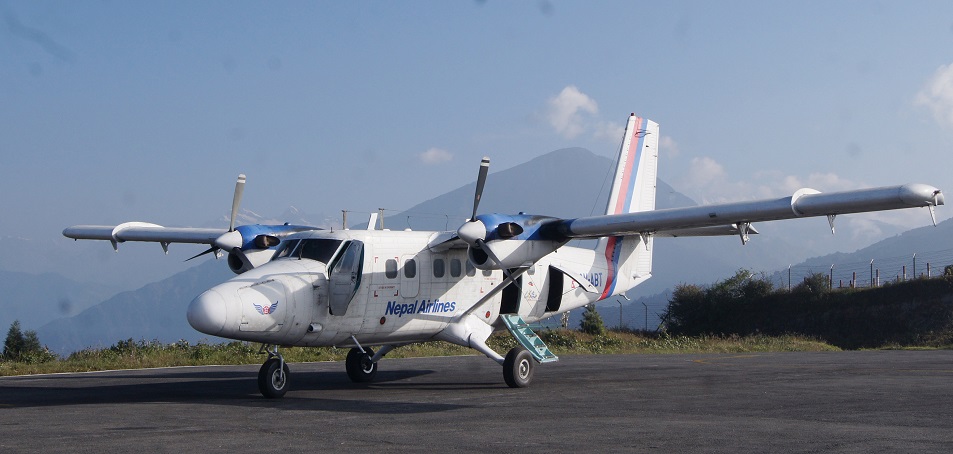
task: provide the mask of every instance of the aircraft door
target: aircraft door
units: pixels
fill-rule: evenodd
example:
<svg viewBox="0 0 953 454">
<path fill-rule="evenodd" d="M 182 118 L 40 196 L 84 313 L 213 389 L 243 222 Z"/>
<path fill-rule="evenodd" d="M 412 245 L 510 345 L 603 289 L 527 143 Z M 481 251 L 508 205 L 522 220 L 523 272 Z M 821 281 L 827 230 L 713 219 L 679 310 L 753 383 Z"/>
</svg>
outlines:
<svg viewBox="0 0 953 454">
<path fill-rule="evenodd" d="M 331 315 L 342 316 L 346 314 L 351 301 L 360 287 L 361 282 L 364 253 L 363 242 L 352 240 L 346 245 L 343 253 L 333 266 L 330 272 L 330 288 L 329 307 Z"/>
<path fill-rule="evenodd" d="M 515 282 L 507 286 L 502 291 L 500 314 L 518 314 L 520 305 L 523 277 L 519 276 Z"/>
<path fill-rule="evenodd" d="M 401 273 L 401 289 L 400 293 L 403 298 L 414 298 L 418 296 L 419 292 L 419 278 L 418 261 L 415 256 L 408 255 L 401 257 L 402 268 Z"/>
</svg>

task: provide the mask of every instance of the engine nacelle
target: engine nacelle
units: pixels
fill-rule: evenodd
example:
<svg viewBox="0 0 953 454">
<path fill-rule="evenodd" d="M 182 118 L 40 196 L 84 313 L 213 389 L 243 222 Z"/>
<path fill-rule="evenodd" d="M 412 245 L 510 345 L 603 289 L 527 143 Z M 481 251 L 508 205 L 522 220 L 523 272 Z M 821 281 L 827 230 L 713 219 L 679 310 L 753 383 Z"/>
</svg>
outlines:
<svg viewBox="0 0 953 454">
<path fill-rule="evenodd" d="M 499 240 L 483 243 L 495 254 L 502 264 L 502 267 L 493 261 L 484 250 L 472 246 L 468 248 L 468 258 L 475 267 L 482 270 L 512 269 L 531 265 L 562 246 L 565 242 L 546 240 Z"/>
<path fill-rule="evenodd" d="M 269 262 L 275 253 L 275 249 L 253 249 L 237 253 L 233 251 L 228 254 L 227 261 L 229 268 L 236 274 L 240 274 Z"/>
</svg>

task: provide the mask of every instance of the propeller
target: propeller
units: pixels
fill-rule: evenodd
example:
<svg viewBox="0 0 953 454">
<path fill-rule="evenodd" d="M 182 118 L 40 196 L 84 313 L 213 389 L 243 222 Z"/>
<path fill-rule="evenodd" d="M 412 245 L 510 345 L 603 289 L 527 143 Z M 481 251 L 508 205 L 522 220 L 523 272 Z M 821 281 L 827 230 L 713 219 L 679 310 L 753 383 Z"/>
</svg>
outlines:
<svg viewBox="0 0 953 454">
<path fill-rule="evenodd" d="M 240 174 L 237 179 L 235 187 L 228 231 L 217 238 L 213 241 L 213 245 L 208 249 L 186 260 L 188 261 L 219 250 L 223 250 L 241 253 L 241 247 L 243 243 L 243 238 L 240 232 L 235 230 L 235 224 L 246 180 L 245 174 Z"/>
<path fill-rule="evenodd" d="M 462 239 L 470 245 L 484 250 L 480 243 L 486 238 L 486 225 L 481 221 L 476 219 L 478 209 L 482 196 L 487 176 L 490 159 L 486 156 L 482 158 L 478 174 L 471 217 L 465 224 L 458 229 L 457 233 L 458 237 Z"/>
<path fill-rule="evenodd" d="M 457 235 L 471 246 L 484 252 L 494 262 L 500 267 L 507 278 L 511 276 L 509 270 L 504 267 L 503 264 L 496 254 L 489 248 L 486 242 L 486 225 L 481 221 L 476 218 L 479 205 L 485 185 L 490 160 L 489 157 L 484 157 L 481 161 L 474 197 L 473 209 L 471 217 L 467 222 L 458 229 Z"/>
</svg>

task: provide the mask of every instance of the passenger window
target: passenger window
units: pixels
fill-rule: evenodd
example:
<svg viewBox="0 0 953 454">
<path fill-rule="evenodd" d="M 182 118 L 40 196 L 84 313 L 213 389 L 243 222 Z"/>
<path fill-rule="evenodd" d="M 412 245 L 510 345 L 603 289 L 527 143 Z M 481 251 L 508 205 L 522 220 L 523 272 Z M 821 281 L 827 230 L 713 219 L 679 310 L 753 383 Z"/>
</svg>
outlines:
<svg viewBox="0 0 953 454">
<path fill-rule="evenodd" d="M 467 259 L 466 266 L 466 275 L 469 277 L 474 277 L 476 274 L 476 269 L 472 263 L 468 260 Z"/>
<path fill-rule="evenodd" d="M 410 259 L 405 262 L 404 267 L 404 274 L 405 278 L 411 279 L 416 277 L 417 272 L 416 267 L 416 262 L 414 259 Z"/>
<path fill-rule="evenodd" d="M 398 264 L 397 260 L 393 259 L 388 259 L 385 263 L 385 277 L 388 279 L 393 279 L 397 278 L 398 274 Z"/>
<path fill-rule="evenodd" d="M 443 259 L 439 258 L 433 261 L 433 276 L 436 278 L 442 278 L 445 274 L 445 263 Z"/>
<path fill-rule="evenodd" d="M 451 259 L 450 264 L 450 273 L 451 277 L 456 278 L 461 276 L 462 272 L 462 265 L 460 259 Z"/>
</svg>

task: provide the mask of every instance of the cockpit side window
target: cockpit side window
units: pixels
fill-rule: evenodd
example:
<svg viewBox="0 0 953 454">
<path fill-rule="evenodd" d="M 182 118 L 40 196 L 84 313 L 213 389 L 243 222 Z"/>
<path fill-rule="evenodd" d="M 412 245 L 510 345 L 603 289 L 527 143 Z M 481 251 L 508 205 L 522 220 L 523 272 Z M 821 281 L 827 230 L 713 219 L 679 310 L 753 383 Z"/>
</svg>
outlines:
<svg viewBox="0 0 953 454">
<path fill-rule="evenodd" d="M 317 261 L 327 264 L 342 242 L 341 240 L 327 239 L 304 239 L 299 252 L 300 257 Z"/>
</svg>

